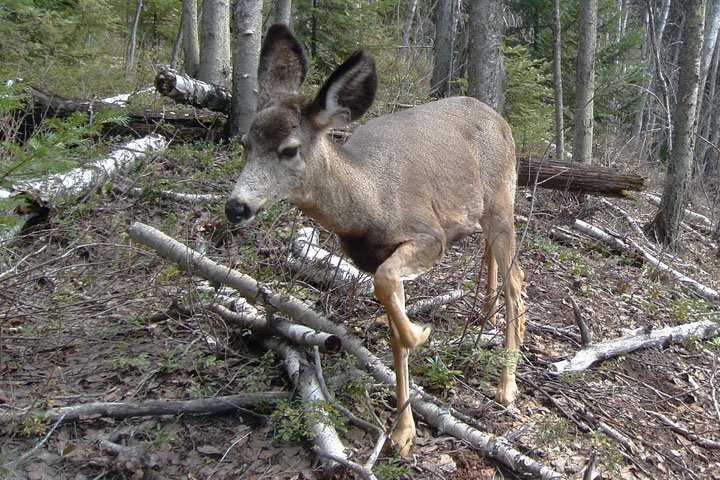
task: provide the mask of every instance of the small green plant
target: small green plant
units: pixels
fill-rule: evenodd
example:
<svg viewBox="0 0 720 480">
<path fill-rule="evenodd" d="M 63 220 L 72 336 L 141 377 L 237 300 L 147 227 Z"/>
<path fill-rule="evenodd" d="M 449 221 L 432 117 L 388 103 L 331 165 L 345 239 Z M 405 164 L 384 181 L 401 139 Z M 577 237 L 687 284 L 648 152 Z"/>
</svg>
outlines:
<svg viewBox="0 0 720 480">
<path fill-rule="evenodd" d="M 111 367 L 115 370 L 119 372 L 127 371 L 132 368 L 136 368 L 141 369 L 146 366 L 148 362 L 146 354 L 140 354 L 142 355 L 130 357 L 126 356 L 117 356 L 110 360 Z"/>
<path fill-rule="evenodd" d="M 25 419 L 22 425 L 21 434 L 25 436 L 40 436 L 44 434 L 48 423 L 39 417 L 30 417 Z"/>
<path fill-rule="evenodd" d="M 214 394 L 216 390 L 216 385 L 212 382 L 194 383 L 189 387 L 189 391 L 193 396 L 197 397 L 201 397 L 210 396 Z"/>
<path fill-rule="evenodd" d="M 429 389 L 438 390 L 444 394 L 448 393 L 456 384 L 458 377 L 462 376 L 462 371 L 450 368 L 440 355 L 436 354 L 435 356 L 427 358 L 425 364 L 425 369 L 423 373 L 427 385 Z"/>
<path fill-rule="evenodd" d="M 307 439 L 307 432 L 304 412 L 298 402 L 290 401 L 283 399 L 279 399 L 276 408 L 273 412 L 270 417 L 276 424 L 276 437 L 289 442 L 299 443 Z"/>
<path fill-rule="evenodd" d="M 209 355 L 211 356 L 201 357 L 197 359 L 197 365 L 200 370 L 209 370 L 217 368 L 223 365 L 225 361 L 217 359 L 214 355 Z"/>
<path fill-rule="evenodd" d="M 558 446 L 566 442 L 569 430 L 570 423 L 567 419 L 558 417 L 551 414 L 543 414 L 537 424 L 537 439 L 539 443 L 552 447 Z"/>
<path fill-rule="evenodd" d="M 608 471 L 618 473 L 623 462 L 623 457 L 620 451 L 620 446 L 615 442 L 611 440 L 601 431 L 598 430 L 593 432 L 592 442 L 595 450 Z"/>
<path fill-rule="evenodd" d="M 373 471 L 379 480 L 394 480 L 405 477 L 409 477 L 411 472 L 411 466 L 398 454 L 396 454 L 392 457 L 388 458 L 387 463 L 378 463 Z"/>
<path fill-rule="evenodd" d="M 162 424 L 158 423 L 156 426 L 151 444 L 157 446 L 164 444 L 171 436 L 172 432 Z"/>
</svg>

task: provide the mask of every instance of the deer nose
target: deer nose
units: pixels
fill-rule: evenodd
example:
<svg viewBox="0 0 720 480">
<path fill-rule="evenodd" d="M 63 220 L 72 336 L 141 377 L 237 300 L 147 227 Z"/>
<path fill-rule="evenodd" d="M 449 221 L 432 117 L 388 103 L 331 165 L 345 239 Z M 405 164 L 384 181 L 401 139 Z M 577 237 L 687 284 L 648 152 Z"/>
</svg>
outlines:
<svg viewBox="0 0 720 480">
<path fill-rule="evenodd" d="M 230 222 L 234 223 L 238 223 L 251 217 L 251 210 L 248 204 L 240 202 L 232 198 L 227 200 L 225 210 L 226 216 Z"/>
</svg>

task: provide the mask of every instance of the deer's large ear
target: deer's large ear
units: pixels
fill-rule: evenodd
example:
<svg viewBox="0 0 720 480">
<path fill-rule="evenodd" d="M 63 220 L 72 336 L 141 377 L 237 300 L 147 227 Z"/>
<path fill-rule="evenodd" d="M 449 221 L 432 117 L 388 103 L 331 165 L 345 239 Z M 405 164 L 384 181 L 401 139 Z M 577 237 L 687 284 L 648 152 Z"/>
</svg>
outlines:
<svg viewBox="0 0 720 480">
<path fill-rule="evenodd" d="M 306 113 L 312 124 L 318 130 L 342 126 L 361 117 L 373 103 L 377 89 L 377 76 L 374 58 L 372 54 L 366 50 L 362 49 L 357 51 L 336 69 L 320 90 L 312 102 L 307 108 Z"/>
<path fill-rule="evenodd" d="M 279 94 L 294 94 L 298 92 L 305 78 L 308 68 L 308 61 L 301 44 L 286 25 L 280 24 L 270 26 L 262 46 L 259 63 L 258 72 L 259 99 L 258 109 L 271 98 Z"/>
</svg>

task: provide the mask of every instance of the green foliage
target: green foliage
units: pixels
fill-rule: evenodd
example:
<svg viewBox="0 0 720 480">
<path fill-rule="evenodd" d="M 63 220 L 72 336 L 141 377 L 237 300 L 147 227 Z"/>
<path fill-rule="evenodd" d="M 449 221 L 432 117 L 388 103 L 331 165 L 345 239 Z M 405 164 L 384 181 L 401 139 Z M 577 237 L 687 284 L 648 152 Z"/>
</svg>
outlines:
<svg viewBox="0 0 720 480">
<path fill-rule="evenodd" d="M 519 45 L 512 47 L 507 47 L 505 53 L 507 82 L 505 114 L 512 127 L 517 151 L 544 153 L 548 143 L 554 136 L 552 76 L 551 75 L 551 66 L 547 61 L 531 59 L 528 47 L 523 45 Z"/>
<path fill-rule="evenodd" d="M 458 378 L 462 375 L 462 371 L 449 367 L 439 354 L 426 359 L 425 369 L 423 373 L 428 389 L 441 391 L 445 396 L 456 384 Z"/>
<path fill-rule="evenodd" d="M 618 443 L 609 439 L 601 430 L 593 431 L 594 435 L 592 442 L 595 450 L 608 471 L 618 473 L 622 465 L 624 458 L 620 452 L 620 447 Z"/>
<path fill-rule="evenodd" d="M 567 419 L 556 416 L 552 414 L 543 414 L 537 422 L 537 439 L 540 444 L 555 447 L 567 444 L 570 423 Z"/>
<path fill-rule="evenodd" d="M 411 466 L 398 454 L 396 454 L 387 460 L 387 463 L 379 463 L 375 466 L 374 473 L 379 480 L 395 480 L 401 478 L 409 478 L 412 471 Z"/>
</svg>

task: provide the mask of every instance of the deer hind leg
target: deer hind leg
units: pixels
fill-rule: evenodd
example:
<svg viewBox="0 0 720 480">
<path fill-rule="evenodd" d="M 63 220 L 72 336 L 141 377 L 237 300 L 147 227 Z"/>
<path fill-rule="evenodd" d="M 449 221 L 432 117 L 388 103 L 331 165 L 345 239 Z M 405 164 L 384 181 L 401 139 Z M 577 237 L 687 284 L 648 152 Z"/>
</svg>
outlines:
<svg viewBox="0 0 720 480">
<path fill-rule="evenodd" d="M 384 306 L 387 312 L 390 326 L 390 342 L 392 349 L 396 379 L 396 395 L 398 412 L 410 398 L 409 385 L 408 358 L 410 349 L 420 345 L 427 340 L 431 332 L 431 327 L 417 324 L 409 320 L 405 311 L 405 300 L 402 279 L 428 270 L 437 258 L 441 257 L 443 247 L 442 242 L 425 243 L 407 242 L 399 247 L 376 271 L 374 281 L 375 295 Z M 392 440 L 399 446 L 401 455 L 405 456 L 409 454 L 416 431 L 411 408 L 407 406 L 400 414 L 396 427 L 391 436 Z"/>
<path fill-rule="evenodd" d="M 486 238 L 485 245 L 485 253 L 484 258 L 487 268 L 487 284 L 483 307 L 482 310 L 483 317 L 481 323 L 481 328 L 484 326 L 486 321 L 489 321 L 493 326 L 496 325 L 497 298 L 497 263 L 492 253 L 490 240 Z"/>
<path fill-rule="evenodd" d="M 506 362 L 501 371 L 499 387 L 496 396 L 496 400 L 503 405 L 509 405 L 514 401 L 517 395 L 517 387 L 515 377 L 515 373 L 519 349 L 523 341 L 525 326 L 525 309 L 521 296 L 522 285 L 524 278 L 524 273 L 514 259 L 515 253 L 515 232 L 511 216 L 495 225 L 495 230 L 489 230 L 495 234 L 488 236 L 493 255 L 499 267 L 501 278 L 505 279 L 504 291 L 506 306 L 506 331 L 505 338 Z"/>
</svg>

